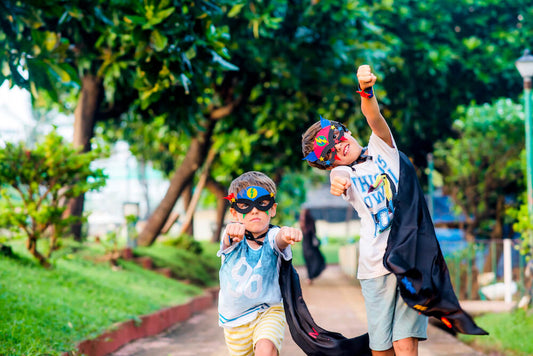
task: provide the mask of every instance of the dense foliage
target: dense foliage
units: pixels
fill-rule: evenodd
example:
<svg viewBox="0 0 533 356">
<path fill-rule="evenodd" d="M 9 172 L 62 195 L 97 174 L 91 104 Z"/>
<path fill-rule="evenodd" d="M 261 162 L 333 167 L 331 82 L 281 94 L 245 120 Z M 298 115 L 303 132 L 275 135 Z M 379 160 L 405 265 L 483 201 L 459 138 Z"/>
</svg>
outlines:
<svg viewBox="0 0 533 356">
<path fill-rule="evenodd" d="M 435 141 L 453 137 L 453 113 L 458 106 L 489 102 L 501 97 L 516 98 L 521 92 L 521 79 L 513 65 L 533 34 L 533 8 L 524 0 L 495 1 L 389 0 L 376 3 L 364 0 L 336 1 L 295 1 L 275 0 L 266 2 L 228 1 L 200 2 L 169 0 L 154 2 L 89 0 L 62 2 L 46 5 L 36 1 L 6 1 L 1 4 L 0 64 L 2 69 L 0 80 L 31 89 L 35 96 L 42 87 L 53 102 L 60 97 L 76 99 L 94 82 L 100 90 L 84 92 L 98 101 L 94 115 L 97 120 L 111 119 L 121 130 L 103 129 L 115 139 L 127 139 L 141 161 L 152 160 L 170 176 L 177 176 L 164 200 L 153 214 L 160 216 L 147 224 L 152 239 L 164 222 L 184 187 L 190 184 L 211 145 L 218 151 L 209 180 L 224 188 L 237 174 L 253 169 L 265 171 L 279 183 L 284 174 L 308 168 L 301 162 L 300 137 L 307 126 L 318 119 L 318 114 L 346 123 L 364 145 L 370 132 L 358 109 L 358 99 L 354 96 L 356 67 L 363 63 L 370 63 L 378 75 L 377 94 L 400 148 L 422 166 Z M 85 133 L 92 137 L 94 123 L 85 117 Z M 62 100 L 72 109 L 86 101 Z"/>
<path fill-rule="evenodd" d="M 453 126 L 458 136 L 437 142 L 435 146 L 435 166 L 444 176 L 444 191 L 451 196 L 454 202 L 466 219 L 466 232 L 469 239 L 476 237 L 502 238 L 507 205 L 511 202 L 517 202 L 517 193 L 524 189 L 524 176 L 521 168 L 520 153 L 523 149 L 525 137 L 524 130 L 524 118 L 522 107 L 507 99 L 502 99 L 491 105 L 473 105 L 458 108 Z"/>
</svg>

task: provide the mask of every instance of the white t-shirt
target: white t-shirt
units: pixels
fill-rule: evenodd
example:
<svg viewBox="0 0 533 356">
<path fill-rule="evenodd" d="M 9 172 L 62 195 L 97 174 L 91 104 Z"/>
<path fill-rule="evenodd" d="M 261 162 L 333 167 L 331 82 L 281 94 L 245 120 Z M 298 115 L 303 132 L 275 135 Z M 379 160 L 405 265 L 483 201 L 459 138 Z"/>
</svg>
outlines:
<svg viewBox="0 0 533 356">
<path fill-rule="evenodd" d="M 354 207 L 361 219 L 359 264 L 357 278 L 362 279 L 374 278 L 391 273 L 384 267 L 383 259 L 391 226 L 394 209 L 392 200 L 398 190 L 399 174 L 399 153 L 393 138 L 394 149 L 376 135 L 372 134 L 369 140 L 367 155 L 372 156 L 371 160 L 356 164 L 352 167 L 346 166 L 338 166 L 331 171 L 332 175 L 339 174 L 350 175 L 352 184 L 342 197 Z"/>
<path fill-rule="evenodd" d="M 275 238 L 279 231 L 280 227 L 271 227 L 268 232 L 261 247 L 254 249 L 250 246 L 246 238 L 221 251 L 216 254 L 223 259 L 219 274 L 220 282 L 220 287 L 218 308 L 219 312 L 219 325 L 225 327 L 233 327 L 242 325 L 255 319 L 258 313 L 273 306 L 282 304 L 282 298 L 279 283 L 279 274 L 281 259 L 289 260 L 293 257 L 290 246 L 281 251 L 275 242 Z M 222 235 L 226 237 L 226 232 Z M 221 249 L 223 245 L 221 240 Z"/>
</svg>

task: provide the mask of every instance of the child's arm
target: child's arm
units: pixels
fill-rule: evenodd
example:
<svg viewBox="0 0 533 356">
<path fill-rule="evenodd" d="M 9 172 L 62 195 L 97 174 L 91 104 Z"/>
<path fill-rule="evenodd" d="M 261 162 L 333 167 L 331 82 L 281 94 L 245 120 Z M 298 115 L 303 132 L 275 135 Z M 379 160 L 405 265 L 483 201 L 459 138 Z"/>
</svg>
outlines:
<svg viewBox="0 0 533 356">
<path fill-rule="evenodd" d="M 373 133 L 379 137 L 391 147 L 394 148 L 393 140 L 387 122 L 380 112 L 378 103 L 375 94 L 372 98 L 368 98 L 361 96 L 361 109 Z M 357 75 L 360 88 L 362 91 L 373 86 L 378 78 L 373 74 L 369 65 L 362 65 L 358 68 Z"/>
<path fill-rule="evenodd" d="M 245 230 L 244 224 L 238 223 L 231 223 L 226 226 L 226 232 L 224 237 L 223 238 L 223 250 L 227 248 L 233 244 L 233 243 L 241 241 L 244 238 Z"/>
<path fill-rule="evenodd" d="M 300 229 L 293 228 L 291 227 L 283 226 L 280 230 L 276 236 L 275 240 L 278 247 L 280 251 L 283 251 L 288 245 L 292 245 L 296 242 L 300 242 L 302 239 L 302 233 Z"/>
</svg>

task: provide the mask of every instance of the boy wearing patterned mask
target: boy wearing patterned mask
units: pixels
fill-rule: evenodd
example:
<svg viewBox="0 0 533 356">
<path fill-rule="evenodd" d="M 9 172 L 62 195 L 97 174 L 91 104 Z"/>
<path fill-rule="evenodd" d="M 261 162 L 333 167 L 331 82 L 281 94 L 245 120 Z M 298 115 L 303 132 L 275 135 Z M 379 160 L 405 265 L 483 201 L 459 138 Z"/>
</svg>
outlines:
<svg viewBox="0 0 533 356">
<path fill-rule="evenodd" d="M 434 316 L 455 331 L 467 334 L 482 335 L 487 333 L 475 324 L 470 316 L 462 310 L 453 291 L 447 268 L 436 238 L 434 229 L 414 167 L 407 157 L 399 151 L 386 121 L 380 111 L 373 89 L 376 78 L 367 64 L 358 68 L 357 75 L 361 100 L 361 110 L 372 132 L 367 147 L 363 148 L 346 127 L 340 123 L 323 119 L 309 127 L 302 137 L 302 149 L 304 157 L 312 167 L 330 171 L 330 193 L 342 197 L 351 204 L 361 218 L 358 273 L 366 306 L 370 349 L 374 356 L 413 356 L 418 354 L 418 341 L 427 339 L 427 316 Z"/>
<path fill-rule="evenodd" d="M 281 258 L 288 260 L 292 259 L 291 245 L 302 240 L 302 234 L 300 230 L 290 227 L 279 227 L 270 225 L 270 221 L 276 214 L 277 205 L 275 201 L 276 187 L 274 182 L 263 173 L 253 171 L 244 173 L 232 182 L 229 189 L 229 195 L 225 198 L 231 202 L 230 212 L 234 221 L 226 226 L 221 243 L 221 248 L 217 254 L 222 260 L 220 271 L 219 316 L 219 325 L 223 327 L 226 343 L 231 355 L 250 355 L 257 354 L 274 356 L 280 353 L 286 323 L 279 283 L 279 273 Z"/>
</svg>

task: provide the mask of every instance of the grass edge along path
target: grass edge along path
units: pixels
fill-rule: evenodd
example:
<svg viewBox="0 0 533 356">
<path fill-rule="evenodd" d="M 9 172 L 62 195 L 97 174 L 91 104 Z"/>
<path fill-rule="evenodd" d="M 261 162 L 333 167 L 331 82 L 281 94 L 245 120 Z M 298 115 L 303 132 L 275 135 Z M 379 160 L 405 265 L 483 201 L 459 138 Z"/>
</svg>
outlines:
<svg viewBox="0 0 533 356">
<path fill-rule="evenodd" d="M 185 304 L 193 298 L 204 293 L 202 288 L 180 282 L 143 269 L 131 261 L 119 261 L 120 269 L 113 269 L 106 263 L 97 263 L 87 259 L 69 255 L 65 255 L 55 261 L 53 270 L 46 270 L 25 258 L 12 258 L 0 256 L 0 308 L 4 317 L 0 319 L 0 354 L 13 355 L 37 355 L 41 354 L 58 355 L 75 349 L 78 342 L 96 337 L 118 323 L 130 320 L 140 323 L 139 315 L 145 315 L 173 306 Z"/>
</svg>

